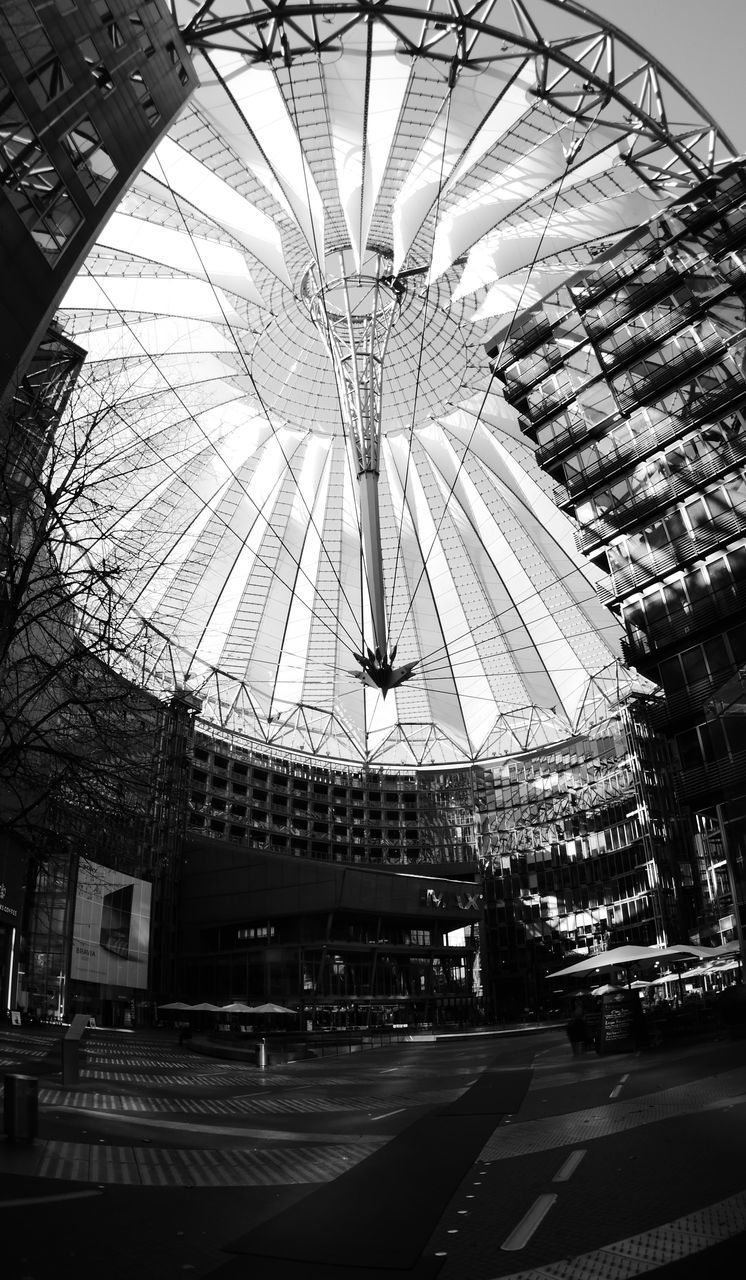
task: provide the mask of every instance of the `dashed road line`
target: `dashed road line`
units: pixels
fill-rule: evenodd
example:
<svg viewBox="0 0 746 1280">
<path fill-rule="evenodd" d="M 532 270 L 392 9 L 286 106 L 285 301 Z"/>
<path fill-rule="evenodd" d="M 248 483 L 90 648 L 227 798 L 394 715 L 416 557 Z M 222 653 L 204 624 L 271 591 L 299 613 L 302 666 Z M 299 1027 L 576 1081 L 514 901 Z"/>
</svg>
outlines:
<svg viewBox="0 0 746 1280">
<path fill-rule="evenodd" d="M 673 1087 L 655 1094 L 579 1111 L 566 1115 L 514 1123 L 508 1126 L 498 1126 L 480 1154 L 487 1163 L 575 1144 L 581 1130 L 585 1142 L 708 1109 L 717 1110 L 746 1104 L 743 1070 L 739 1068 L 701 1081 Z"/>
<path fill-rule="evenodd" d="M 576 1170 L 587 1153 L 586 1149 L 577 1149 L 571 1153 L 554 1176 L 552 1182 L 565 1182 L 569 1180 Z"/>
<path fill-rule="evenodd" d="M 642 1233 L 616 1241 L 596 1250 L 506 1275 L 501 1276 L 499 1280 L 588 1280 L 599 1277 L 611 1277 L 615 1280 L 630 1280 L 639 1275 L 706 1250 L 746 1231 L 746 1191 Z"/>
<path fill-rule="evenodd" d="M 524 1248 L 558 1198 L 557 1193 L 547 1193 L 539 1196 L 520 1222 L 501 1245 L 501 1251 L 517 1251 Z"/>
<path fill-rule="evenodd" d="M 95 1189 L 74 1192 L 42 1195 L 38 1196 L 13 1198 L 5 1200 L 0 1200 L 0 1209 L 22 1208 L 36 1205 L 76 1200 L 95 1197 L 99 1197 L 103 1194 L 101 1190 Z"/>
</svg>

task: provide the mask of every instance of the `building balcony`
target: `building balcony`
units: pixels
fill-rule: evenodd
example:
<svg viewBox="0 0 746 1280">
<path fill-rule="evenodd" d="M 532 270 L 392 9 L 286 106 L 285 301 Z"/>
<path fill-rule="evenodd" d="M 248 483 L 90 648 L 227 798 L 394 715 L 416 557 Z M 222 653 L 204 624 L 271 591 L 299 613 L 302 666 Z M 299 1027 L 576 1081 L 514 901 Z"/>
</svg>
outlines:
<svg viewBox="0 0 746 1280">
<path fill-rule="evenodd" d="M 721 591 L 711 593 L 706 600 L 690 605 L 674 618 L 668 617 L 647 624 L 645 632 L 638 630 L 634 635 L 622 640 L 622 647 L 625 660 L 628 665 L 645 667 L 671 649 L 678 650 L 683 644 L 690 645 L 696 642 L 698 632 L 712 629 L 713 623 L 746 612 L 746 583 L 739 583 Z"/>
<path fill-rule="evenodd" d="M 712 256 L 717 258 L 731 252 L 740 250 L 746 243 L 746 208 L 741 208 L 731 215 L 727 228 L 723 229 L 721 223 L 717 223 L 718 229 L 707 237 L 707 246 Z"/>
<path fill-rule="evenodd" d="M 526 362 L 520 370 L 514 368 L 508 372 L 502 371 L 497 374 L 504 383 L 504 397 L 508 403 L 514 404 L 526 397 L 531 390 L 546 378 L 559 369 L 566 363 L 569 354 L 568 350 L 555 347 L 551 352 L 544 349 L 536 351 L 530 365 Z"/>
<path fill-rule="evenodd" d="M 602 316 L 592 316 L 587 314 L 589 308 L 597 302 L 609 297 L 613 290 L 607 291 L 599 298 L 595 298 L 589 303 L 584 303 L 586 328 L 590 336 L 598 338 L 625 321 L 648 310 L 680 288 L 683 282 L 682 276 L 674 269 L 666 269 L 652 280 L 641 283 L 634 281 L 622 282 L 619 288 L 625 291 L 611 308 L 606 308 Z M 661 321 L 661 333 L 665 333 L 666 323 Z"/>
<path fill-rule="evenodd" d="M 563 510 L 573 506 L 577 496 L 586 494 L 652 453 L 679 439 L 687 428 L 695 427 L 706 421 L 716 421 L 746 405 L 746 381 L 734 375 L 712 391 L 704 392 L 674 416 L 668 418 L 654 428 L 647 428 L 627 450 L 610 455 L 580 472 L 567 476 L 564 484 L 554 487 L 554 500 Z M 636 511 L 636 504 L 627 508 Z M 642 499 L 647 496 L 643 490 Z M 740 461 L 740 456 L 733 460 Z"/>
<path fill-rule="evenodd" d="M 650 242 L 641 247 L 629 246 L 629 252 L 597 268 L 590 277 L 572 288 L 575 305 L 580 313 L 585 313 L 591 308 L 598 305 L 617 292 L 635 287 L 635 278 L 648 266 L 661 258 L 660 248 Z M 663 291 L 656 296 L 663 296 L 674 287 L 679 278 L 677 273 L 664 271 L 650 283 L 653 287 L 652 300 L 655 301 L 656 287 Z M 662 282 L 666 280 L 667 274 L 671 274 L 664 290 Z M 640 293 L 645 286 L 641 285 L 637 287 Z M 647 302 L 648 306 L 651 299 L 649 295 Z"/>
<path fill-rule="evenodd" d="M 724 213 L 746 199 L 746 180 L 741 170 L 736 170 L 727 179 L 717 181 L 711 195 L 692 206 L 679 205 L 673 211 L 677 220 L 685 226 L 688 233 L 698 233 L 719 220 Z"/>
<path fill-rule="evenodd" d="M 506 401 L 514 407 L 529 420 L 533 428 L 538 428 L 553 417 L 564 408 L 573 403 L 577 396 L 577 389 L 568 382 L 566 387 L 549 389 L 541 395 L 534 395 L 530 405 L 527 398 L 527 393 L 521 388 L 517 388 L 513 397 L 506 390 L 505 395 Z"/>
<path fill-rule="evenodd" d="M 552 339 L 553 329 L 553 324 L 547 317 L 542 314 L 533 323 L 523 325 L 520 331 L 511 336 L 502 345 L 496 344 L 486 348 L 486 354 L 490 360 L 495 360 L 499 354 L 501 368 L 524 358 L 543 344 Z"/>
<path fill-rule="evenodd" d="M 735 439 L 726 445 L 718 445 L 710 457 L 686 464 L 676 473 L 671 472 L 655 486 L 650 485 L 631 501 L 617 505 L 614 509 L 613 516 L 597 517 L 591 526 L 576 533 L 576 544 L 579 550 L 586 553 L 608 542 L 619 533 L 644 524 L 660 512 L 668 510 L 672 502 L 699 490 L 708 482 L 727 473 L 733 467 L 742 465 L 746 460 L 746 440 Z"/>
<path fill-rule="evenodd" d="M 606 376 L 617 375 L 634 362 L 652 352 L 687 326 L 699 315 L 706 312 L 713 302 L 730 293 L 730 287 L 725 284 L 719 294 L 709 296 L 706 303 L 699 303 L 694 299 L 678 305 L 676 310 L 652 323 L 646 328 L 629 334 L 624 341 L 619 334 L 611 334 L 608 339 L 613 345 L 602 347 L 598 353 Z"/>
<path fill-rule="evenodd" d="M 568 407 L 565 419 L 567 424 L 563 430 L 558 430 L 552 438 L 537 446 L 535 452 L 537 464 L 544 469 L 559 461 L 561 457 L 594 437 L 602 436 L 617 417 L 615 404 L 609 416 L 592 426 L 588 422 L 579 403 L 575 402 Z M 523 432 L 534 439 L 535 433 L 531 424 L 531 429 Z"/>
<path fill-rule="evenodd" d="M 707 553 L 727 544 L 746 533 L 746 511 L 720 515 L 716 523 L 709 527 L 698 529 L 694 535 L 686 535 L 675 540 L 671 545 L 671 550 L 649 553 L 644 559 L 625 570 L 614 571 L 612 585 L 599 587 L 598 594 L 602 602 L 607 605 L 619 600 L 635 591 L 651 586 L 679 568 L 686 567 Z"/>
<path fill-rule="evenodd" d="M 639 373 L 634 379 L 630 379 L 631 385 L 615 388 L 620 411 L 625 412 L 653 402 L 662 397 L 667 391 L 678 388 L 682 384 L 690 385 L 696 375 L 722 359 L 727 354 L 722 339 L 717 335 L 711 335 L 696 347 L 671 358 L 647 371 Z"/>
</svg>

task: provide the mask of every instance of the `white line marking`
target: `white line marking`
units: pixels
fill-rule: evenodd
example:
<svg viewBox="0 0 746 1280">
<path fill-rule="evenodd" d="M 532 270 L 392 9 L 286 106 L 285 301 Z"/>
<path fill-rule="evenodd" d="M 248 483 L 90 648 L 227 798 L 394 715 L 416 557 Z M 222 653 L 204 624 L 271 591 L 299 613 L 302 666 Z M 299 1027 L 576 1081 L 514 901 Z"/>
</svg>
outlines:
<svg viewBox="0 0 746 1280">
<path fill-rule="evenodd" d="M 568 1181 L 579 1165 L 586 1154 L 586 1149 L 578 1149 L 573 1152 L 565 1161 L 553 1178 L 552 1182 L 564 1182 Z"/>
<path fill-rule="evenodd" d="M 394 1066 L 394 1067 L 383 1069 L 378 1074 L 384 1074 L 394 1072 L 400 1070 L 400 1066 Z"/>
<path fill-rule="evenodd" d="M 559 1196 L 555 1192 L 539 1196 L 522 1220 L 501 1246 L 502 1251 L 515 1251 L 523 1249 Z"/>
<path fill-rule="evenodd" d="M 79 1192 L 54 1194 L 42 1196 L 6 1200 L 0 1201 L 0 1208 L 12 1208 L 94 1197 L 99 1197 L 103 1194 L 99 1189 Z"/>
<path fill-rule="evenodd" d="M 620 1081 L 621 1083 L 625 1083 L 629 1078 L 629 1073 L 627 1073 L 620 1077 Z"/>
<path fill-rule="evenodd" d="M 377 1116 L 371 1117 L 371 1120 L 374 1121 L 389 1117 L 402 1112 L 406 1109 L 404 1108 L 400 1108 Z"/>
<path fill-rule="evenodd" d="M 622 1089 L 622 1084 L 617 1084 L 611 1092 L 609 1096 L 612 1099 L 616 1097 L 621 1093 Z"/>
</svg>

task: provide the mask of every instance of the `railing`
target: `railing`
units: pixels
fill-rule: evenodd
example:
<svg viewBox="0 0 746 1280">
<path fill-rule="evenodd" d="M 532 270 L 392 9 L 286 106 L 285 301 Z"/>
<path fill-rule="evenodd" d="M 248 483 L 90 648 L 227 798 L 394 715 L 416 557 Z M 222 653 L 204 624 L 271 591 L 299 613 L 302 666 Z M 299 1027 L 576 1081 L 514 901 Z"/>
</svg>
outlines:
<svg viewBox="0 0 746 1280">
<path fill-rule="evenodd" d="M 494 360 L 500 355 L 500 368 L 524 358 L 552 336 L 554 326 L 543 314 L 534 323 L 525 325 L 519 332 L 509 338 L 501 347 L 497 344 L 486 348 L 486 353 L 489 359 Z"/>
<path fill-rule="evenodd" d="M 558 506 L 571 505 L 576 494 L 584 494 L 629 467 L 630 462 L 642 461 L 645 457 L 680 438 L 684 430 L 696 425 L 704 418 L 714 419 L 716 414 L 722 417 L 741 408 L 746 402 L 746 384 L 735 376 L 712 392 L 705 393 L 675 417 L 666 418 L 664 426 L 648 428 L 630 444 L 629 449 L 607 456 L 580 472 L 566 477 L 564 484 L 555 488 L 554 499 Z"/>
<path fill-rule="evenodd" d="M 665 391 L 686 381 L 690 381 L 699 373 L 724 356 L 726 352 L 722 339 L 717 335 L 711 335 L 697 347 L 690 349 L 644 373 L 640 374 L 628 389 L 617 388 L 617 396 L 620 409 L 624 412 L 659 398 Z"/>
<path fill-rule="evenodd" d="M 685 205 L 676 208 L 672 211 L 677 219 L 685 226 L 690 234 L 696 233 L 720 220 L 725 213 L 737 206 L 740 201 L 746 199 L 746 180 L 743 173 L 737 172 L 717 185 L 711 195 L 692 208 Z"/>
<path fill-rule="evenodd" d="M 501 371 L 498 376 L 504 381 L 504 398 L 512 405 L 523 397 L 533 388 L 545 378 L 562 367 L 568 358 L 568 352 L 555 347 L 551 352 L 544 351 L 535 355 L 531 367 L 522 372 L 516 370 L 506 371 Z"/>
<path fill-rule="evenodd" d="M 558 412 L 573 402 L 577 396 L 577 389 L 568 383 L 568 387 L 554 389 L 537 398 L 536 403 L 529 405 L 524 392 L 521 393 L 521 397 L 516 397 L 516 408 L 521 398 L 525 401 L 524 406 L 518 410 L 529 418 L 533 427 L 539 427 Z"/>
<path fill-rule="evenodd" d="M 668 508 L 672 499 L 682 498 L 746 460 L 746 441 L 734 440 L 713 450 L 710 460 L 704 459 L 685 464 L 680 471 L 662 478 L 657 486 L 649 485 L 640 491 L 640 496 L 614 507 L 613 516 L 596 517 L 591 528 L 583 529 L 576 534 L 576 546 L 584 553 L 608 540 L 631 525 L 637 525 L 663 508 Z"/>
<path fill-rule="evenodd" d="M 574 287 L 572 293 L 578 311 L 584 312 L 605 299 L 615 291 L 632 284 L 636 275 L 646 267 L 660 258 L 662 252 L 649 244 L 621 259 L 617 259 L 594 272 L 593 277 Z"/>
<path fill-rule="evenodd" d="M 743 782 L 746 770 L 746 753 L 741 752 L 720 757 L 691 768 L 682 768 L 679 772 L 678 777 L 684 798 L 690 802 L 696 796 L 705 793 L 712 797 L 715 792 L 725 797 L 730 793 L 742 794 Z M 713 802 L 712 798 L 708 802 L 708 808 Z"/>
<path fill-rule="evenodd" d="M 724 285 L 717 298 L 708 298 L 707 303 L 698 302 L 693 298 L 685 304 L 677 303 L 677 310 L 654 322 L 644 329 L 629 334 L 626 340 L 617 342 L 612 348 L 601 347 L 599 352 L 605 373 L 609 376 L 618 373 L 627 365 L 633 362 L 675 335 L 694 320 L 698 313 L 706 313 L 712 302 L 721 296 L 727 296 L 731 291 L 729 286 Z M 601 337 L 613 338 L 614 334 L 602 334 Z M 616 323 L 625 317 L 619 316 Z"/>
<path fill-rule="evenodd" d="M 713 256 L 720 256 L 741 248 L 746 242 L 746 209 L 739 209 L 734 221 L 729 224 L 728 228 L 713 234 L 707 238 L 707 247 Z"/>
<path fill-rule="evenodd" d="M 586 328 L 591 336 L 599 336 L 622 321 L 642 312 L 672 293 L 676 288 L 680 288 L 684 282 L 684 277 L 673 269 L 667 268 L 652 280 L 638 283 L 634 279 L 627 281 L 620 281 L 618 288 L 628 290 L 625 296 L 618 301 L 613 308 L 602 316 L 593 318 L 586 314 L 585 319 Z M 613 292 L 613 288 L 604 288 L 603 292 L 589 301 L 584 300 L 582 305 L 586 313 L 591 306 L 609 296 Z"/>
<path fill-rule="evenodd" d="M 722 513 L 710 527 L 697 529 L 694 535 L 684 535 L 672 541 L 670 552 L 659 550 L 647 553 L 644 560 L 624 570 L 613 571 L 613 587 L 599 587 L 598 592 L 601 601 L 607 604 L 632 592 L 650 585 L 678 568 L 686 566 L 706 553 L 746 533 L 746 512 Z"/>
<path fill-rule="evenodd" d="M 651 651 L 663 651 L 673 644 L 678 645 L 681 640 L 690 640 L 695 631 L 710 624 L 716 619 L 726 618 L 746 608 L 746 583 L 738 583 L 724 590 L 712 592 L 705 600 L 690 605 L 674 619 L 668 618 L 646 624 L 645 632 L 638 631 L 637 636 L 621 640 L 626 663 L 634 666 L 645 662 Z"/>
</svg>

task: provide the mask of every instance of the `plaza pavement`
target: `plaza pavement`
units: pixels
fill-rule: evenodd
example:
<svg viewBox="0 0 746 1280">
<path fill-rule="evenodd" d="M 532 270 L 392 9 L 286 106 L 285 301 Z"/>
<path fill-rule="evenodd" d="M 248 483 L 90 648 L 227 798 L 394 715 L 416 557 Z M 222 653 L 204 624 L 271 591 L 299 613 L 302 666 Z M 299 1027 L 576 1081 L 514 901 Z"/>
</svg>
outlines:
<svg viewBox="0 0 746 1280">
<path fill-rule="evenodd" d="M 0 1210 L 4 1228 L 4 1280 L 58 1280 L 67 1266 L 99 1264 L 108 1280 L 164 1280 L 181 1274 L 220 1280 L 429 1280 L 626 1280 L 641 1273 L 681 1280 L 742 1268 L 746 1226 L 746 1042 L 723 1039 L 638 1054 L 573 1058 L 562 1032 L 535 1030 L 535 1036 L 473 1040 L 463 1068 L 455 1040 L 447 1070 L 429 1070 L 427 1045 L 413 1046 L 418 1065 L 409 1072 L 406 1047 L 259 1070 L 252 1062 L 223 1062 L 180 1047 L 164 1033 L 93 1034 L 78 1086 L 63 1089 L 58 1066 L 58 1034 L 42 1029 L 0 1029 L 0 1074 L 30 1073 L 39 1080 L 40 1136 L 31 1144 L 0 1141 Z M 466 1134 L 475 1125 L 463 1168 L 437 1163 L 439 1133 Z M 387 1187 L 419 1227 L 403 1246 L 384 1193 Z M 363 1198 L 375 1204 L 376 1192 L 365 1192 L 367 1174 L 382 1203 L 382 1220 L 354 1221 Z M 433 1223 L 403 1174 L 404 1158 L 415 1160 L 411 1181 L 435 1210 Z M 422 1168 L 416 1165 L 419 1142 L 434 1145 Z M 379 1089 L 388 1073 L 384 1110 Z"/>
</svg>

